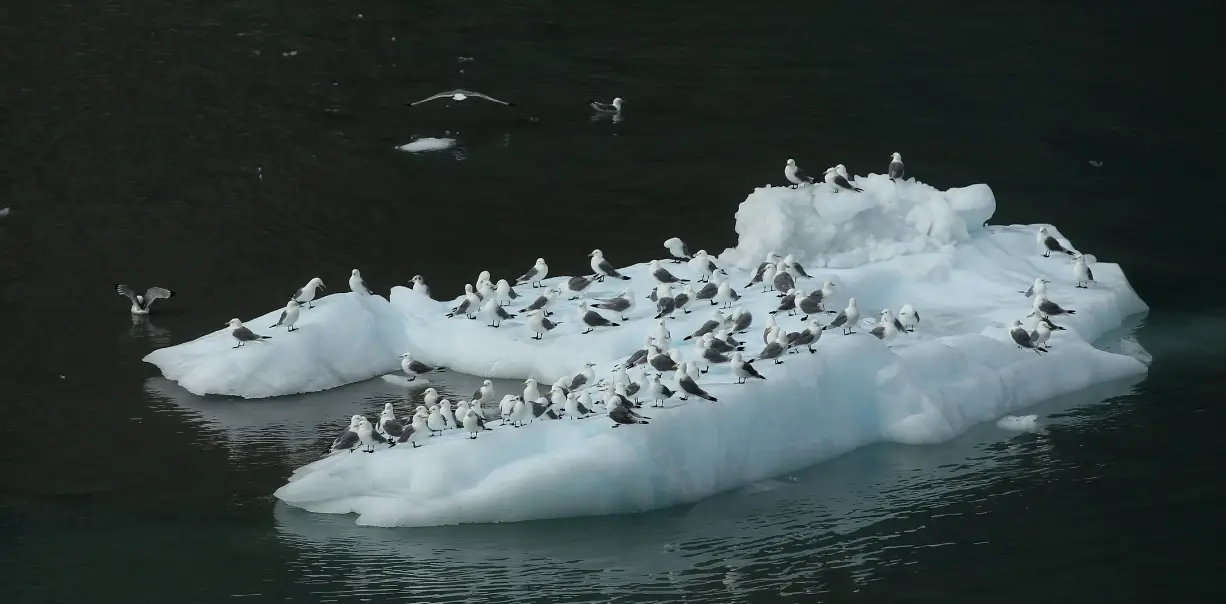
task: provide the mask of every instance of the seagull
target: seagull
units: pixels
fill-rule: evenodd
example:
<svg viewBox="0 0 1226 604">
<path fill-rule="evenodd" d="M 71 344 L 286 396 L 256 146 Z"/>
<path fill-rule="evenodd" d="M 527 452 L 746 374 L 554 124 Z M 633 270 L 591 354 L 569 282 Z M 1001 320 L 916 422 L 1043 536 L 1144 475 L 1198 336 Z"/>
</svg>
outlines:
<svg viewBox="0 0 1226 604">
<path fill-rule="evenodd" d="M 1046 295 L 1047 291 L 1046 285 L 1051 281 L 1040 277 L 1035 279 L 1034 283 L 1025 291 L 1018 291 L 1021 293 L 1028 298 L 1029 298 L 1035 295 Z"/>
<path fill-rule="evenodd" d="M 597 101 L 590 101 L 589 104 L 591 108 L 598 112 L 605 113 L 620 113 L 623 106 L 623 98 L 617 97 L 610 103 L 605 103 Z"/>
<path fill-rule="evenodd" d="M 708 282 L 715 273 L 720 272 L 719 268 L 710 258 L 709 254 L 704 250 L 700 250 L 689 260 L 689 268 L 700 275 L 698 282 Z"/>
<path fill-rule="evenodd" d="M 614 428 L 624 424 L 641 424 L 645 425 L 649 423 L 646 419 L 636 414 L 628 408 L 620 405 L 614 405 L 609 408 L 608 417 L 614 421 Z"/>
<path fill-rule="evenodd" d="M 649 350 L 648 357 L 648 361 L 651 366 L 659 372 L 673 371 L 677 369 L 678 365 L 671 355 L 662 353 L 653 345 Z"/>
<path fill-rule="evenodd" d="M 490 430 L 485 425 L 485 420 L 474 410 L 469 408 L 461 420 L 463 427 L 469 434 L 469 438 L 475 440 L 478 436 L 479 431 Z"/>
<path fill-rule="evenodd" d="M 1019 348 L 1031 349 L 1040 354 L 1045 351 L 1041 348 L 1031 339 L 1031 335 L 1021 325 L 1020 321 L 1015 320 L 1010 324 L 1009 332 L 1012 339 Z"/>
<path fill-rule="evenodd" d="M 760 263 L 756 270 L 755 274 L 750 283 L 744 287 L 749 287 L 766 279 L 765 274 L 768 267 L 773 267 L 780 260 L 780 256 L 773 252 L 768 253 L 764 262 Z M 770 278 L 773 279 L 773 273 Z"/>
<path fill-rule="evenodd" d="M 1032 306 L 1037 311 L 1044 316 L 1057 316 L 1065 314 L 1076 314 L 1076 310 L 1064 309 L 1057 304 L 1051 301 L 1044 295 L 1039 295 L 1034 298 Z"/>
<path fill-rule="evenodd" d="M 287 331 L 291 332 L 297 330 L 294 326 L 300 315 L 300 306 L 297 300 L 291 299 L 287 303 L 286 307 L 281 314 L 277 323 L 269 328 L 272 329 L 284 325 L 287 327 Z"/>
<path fill-rule="evenodd" d="M 441 370 L 443 367 L 432 367 L 413 359 L 411 353 L 407 352 L 400 355 L 402 369 L 409 377 L 409 381 L 413 381 L 419 375 L 436 371 Z"/>
<path fill-rule="evenodd" d="M 439 406 L 437 404 L 430 407 L 427 422 L 427 427 L 432 435 L 440 434 L 451 427 L 448 424 L 445 417 L 442 413 Z"/>
<path fill-rule="evenodd" d="M 888 175 L 891 182 L 904 177 L 904 165 L 900 154 L 896 152 L 892 154 L 892 159 L 888 168 Z"/>
<path fill-rule="evenodd" d="M 1092 271 L 1085 260 L 1084 256 L 1078 256 L 1074 265 L 1074 275 L 1077 282 L 1075 287 L 1084 289 L 1088 288 L 1088 284 L 1095 281 Z"/>
<path fill-rule="evenodd" d="M 596 275 L 596 280 L 603 282 L 606 276 L 618 278 L 624 280 L 630 280 L 630 277 L 622 275 L 604 257 L 603 252 L 599 249 L 595 249 L 588 255 L 592 258 L 589 264 Z"/>
<path fill-rule="evenodd" d="M 722 364 L 730 362 L 730 358 L 722 353 L 717 351 L 707 346 L 711 340 L 707 338 L 713 338 L 713 334 L 708 334 L 697 341 L 697 347 L 701 352 L 702 359 L 707 361 L 708 365 L 706 369 L 699 372 L 702 373 L 708 373 L 710 368 L 710 364 Z"/>
<path fill-rule="evenodd" d="M 486 278 L 477 280 L 477 294 L 482 302 L 489 300 L 493 300 L 496 296 L 495 286 Z M 483 274 L 488 275 L 488 273 Z"/>
<path fill-rule="evenodd" d="M 795 278 L 811 278 L 800 263 L 796 261 L 795 256 L 789 253 L 783 260 L 788 272 Z"/>
<path fill-rule="evenodd" d="M 870 330 L 870 334 L 883 341 L 887 341 L 893 338 L 901 331 L 899 325 L 892 312 L 888 309 L 883 309 L 880 314 L 880 319 L 879 324 L 875 326 Z"/>
<path fill-rule="evenodd" d="M 752 322 L 753 318 L 751 313 L 741 308 L 739 308 L 733 313 L 731 331 L 738 333 L 745 333 Z"/>
<path fill-rule="evenodd" d="M 272 338 L 269 336 L 263 336 L 255 334 L 248 328 L 244 326 L 238 318 L 233 318 L 225 324 L 231 328 L 231 335 L 239 343 L 232 348 L 242 347 L 245 343 L 253 341 L 261 341 Z"/>
<path fill-rule="evenodd" d="M 330 448 L 330 452 L 336 452 L 346 450 L 353 452 L 361 442 L 357 432 L 362 416 L 360 415 L 352 415 L 351 422 L 347 428 L 335 439 Z"/>
<path fill-rule="evenodd" d="M 807 328 L 795 334 L 795 339 L 789 333 L 786 339 L 789 348 L 793 349 L 797 349 L 801 346 L 805 346 L 811 354 L 817 351 L 811 347 L 821 339 L 822 327 L 814 320 L 808 322 Z M 791 350 L 790 352 L 795 352 L 795 350 Z"/>
<path fill-rule="evenodd" d="M 576 390 L 586 384 L 593 384 L 596 378 L 593 369 L 596 365 L 591 362 L 586 362 L 581 372 L 572 377 L 569 383 L 568 390 Z"/>
<path fill-rule="evenodd" d="M 633 310 L 635 304 L 633 291 L 629 288 L 620 293 L 618 297 L 611 299 L 600 301 L 592 305 L 593 308 L 612 311 L 619 313 L 623 321 L 628 321 L 629 319 L 626 315 Z"/>
<path fill-rule="evenodd" d="M 649 348 L 653 345 L 654 338 L 650 335 L 645 336 L 644 347 L 636 351 L 625 361 L 624 365 L 627 367 L 637 366 L 646 362 Z"/>
<path fill-rule="evenodd" d="M 374 444 L 386 442 L 386 439 L 375 431 L 373 426 L 366 417 L 360 415 L 359 425 L 356 431 L 363 446 L 364 453 L 374 453 Z"/>
<path fill-rule="evenodd" d="M 349 280 L 349 284 L 352 291 L 360 295 L 374 295 L 373 292 L 362 278 L 359 270 L 355 268 L 352 271 Z"/>
<path fill-rule="evenodd" d="M 700 338 L 722 327 L 725 320 L 724 314 L 717 309 L 710 319 L 705 322 L 696 330 L 682 340 L 687 341 L 696 338 Z"/>
<path fill-rule="evenodd" d="M 1031 333 L 1031 337 L 1036 345 L 1044 345 L 1045 348 L 1051 348 L 1050 344 L 1047 343 L 1053 331 L 1062 331 L 1066 328 L 1054 324 L 1049 318 L 1039 315 L 1034 311 L 1028 317 L 1037 317 L 1035 329 Z"/>
<path fill-rule="evenodd" d="M 618 323 L 612 322 L 593 310 L 589 310 L 586 301 L 580 303 L 578 310 L 578 315 L 580 319 L 588 328 L 580 334 L 586 334 L 591 332 L 598 327 L 616 327 L 621 325 Z"/>
<path fill-rule="evenodd" d="M 740 295 L 733 289 L 728 281 L 721 281 L 718 286 L 716 293 L 712 300 L 712 305 L 718 305 L 722 304 L 724 308 L 730 308 L 732 304 L 740 299 Z"/>
<path fill-rule="evenodd" d="M 686 245 L 683 241 L 678 238 L 674 237 L 664 241 L 664 247 L 668 249 L 673 258 L 673 263 L 680 263 L 684 260 L 692 259 Z"/>
<path fill-rule="evenodd" d="M 680 398 L 687 401 L 689 395 L 693 395 L 712 402 L 718 402 L 718 399 L 699 387 L 693 377 L 689 375 L 688 368 L 678 370 L 677 375 L 678 387 L 685 393 Z M 723 362 L 730 360 L 725 357 Z"/>
<path fill-rule="evenodd" d="M 737 384 L 744 384 L 751 378 L 766 380 L 752 365 L 752 361 L 745 361 L 740 353 L 737 352 L 732 355 L 731 363 L 734 375 L 737 377 Z"/>
<path fill-rule="evenodd" d="M 442 92 L 421 100 L 409 103 L 408 106 L 414 106 L 437 99 L 448 98 L 455 101 L 462 101 L 471 98 L 480 98 L 500 104 L 508 106 L 514 105 L 513 103 L 500 100 L 478 92 L 460 89 Z"/>
<path fill-rule="evenodd" d="M 777 265 L 772 284 L 775 290 L 779 292 L 778 297 L 782 298 L 795 288 L 795 281 L 788 269 L 791 267 L 782 260 Z"/>
<path fill-rule="evenodd" d="M 674 296 L 675 310 L 681 310 L 686 314 L 690 314 L 691 310 L 686 308 L 690 302 L 696 295 L 691 286 L 687 283 L 682 289 L 682 291 Z"/>
<path fill-rule="evenodd" d="M 465 294 L 464 300 L 450 311 L 446 316 L 449 318 L 457 315 L 462 314 L 471 319 L 474 318 L 474 313 L 478 310 L 478 306 L 481 301 L 481 297 L 474 292 L 471 284 L 464 284 Z"/>
<path fill-rule="evenodd" d="M 763 331 L 763 343 L 768 345 L 774 340 L 774 332 L 777 327 L 776 319 L 773 314 L 768 316 L 767 323 Z"/>
<path fill-rule="evenodd" d="M 802 314 L 802 321 L 807 321 L 809 316 L 823 312 L 823 308 L 820 301 L 822 297 L 820 289 L 806 296 L 801 296 L 797 295 L 795 299 L 795 306 Z"/>
<path fill-rule="evenodd" d="M 541 310 L 546 315 L 552 314 L 548 309 L 555 302 L 557 297 L 560 293 L 560 290 L 550 287 L 531 304 L 518 312 L 521 314 L 530 313 L 537 310 Z"/>
<path fill-rule="evenodd" d="M 830 324 L 822 329 L 827 329 L 843 327 L 844 331 L 844 335 L 855 333 L 854 330 L 860 315 L 856 302 L 856 298 L 849 298 L 848 306 L 833 319 Z"/>
<path fill-rule="evenodd" d="M 486 379 L 478 390 L 473 393 L 471 404 L 479 407 L 483 403 L 488 402 L 493 400 L 494 388 L 491 380 Z"/>
<path fill-rule="evenodd" d="M 533 339 L 538 340 L 542 340 L 544 335 L 558 326 L 561 323 L 555 323 L 544 316 L 545 312 L 542 308 L 532 311 L 529 319 L 528 324 L 534 333 Z"/>
<path fill-rule="evenodd" d="M 675 311 L 676 307 L 675 299 L 673 298 L 670 285 L 666 283 L 659 285 L 656 303 L 656 308 L 658 313 L 654 318 L 659 319 L 669 317 Z"/>
<path fill-rule="evenodd" d="M 679 283 L 688 282 L 688 279 L 680 279 L 666 269 L 662 267 L 659 260 L 654 259 L 649 262 L 649 273 L 660 283 Z"/>
<path fill-rule="evenodd" d="M 784 362 L 779 358 L 788 349 L 785 338 L 785 336 L 780 328 L 776 327 L 772 330 L 774 335 L 771 342 L 759 353 L 758 360 L 773 359 L 775 364 L 781 364 Z"/>
<path fill-rule="evenodd" d="M 813 179 L 803 172 L 803 170 L 797 166 L 794 159 L 788 159 L 785 166 L 784 173 L 787 180 L 793 184 L 792 188 L 796 188 L 802 185 L 814 183 Z"/>
<path fill-rule="evenodd" d="M 1061 252 L 1071 256 L 1075 255 L 1075 252 L 1066 249 L 1055 237 L 1051 236 L 1047 226 L 1041 226 L 1036 235 L 1037 242 L 1044 251 L 1043 256 L 1050 257 L 1050 252 Z"/>
<path fill-rule="evenodd" d="M 574 276 L 569 279 L 566 284 L 566 290 L 574 294 L 574 295 L 567 299 L 574 300 L 580 298 L 583 292 L 594 282 L 593 278 L 584 276 Z"/>
<path fill-rule="evenodd" d="M 652 407 L 663 407 L 665 401 L 673 396 L 674 392 L 662 383 L 660 374 L 655 374 L 649 381 L 646 390 L 645 398 L 652 401 Z"/>
<path fill-rule="evenodd" d="M 841 189 L 847 189 L 859 192 L 863 190 L 850 184 L 845 176 L 839 174 L 835 168 L 828 168 L 825 173 L 825 182 L 834 185 L 836 193 Z"/>
<path fill-rule="evenodd" d="M 788 315 L 791 316 L 795 314 L 796 304 L 797 299 L 801 297 L 800 292 L 790 287 L 782 297 L 783 298 L 777 308 L 769 313 L 773 315 L 781 311 L 787 311 Z"/>
<path fill-rule="evenodd" d="M 174 296 L 174 291 L 160 287 L 152 287 L 148 288 L 143 296 L 137 294 L 128 286 L 124 284 L 117 284 L 115 287 L 117 293 L 129 298 L 132 303 L 130 310 L 131 314 L 144 315 L 149 314 L 150 307 L 155 300 L 160 299 L 168 299 Z"/>
<path fill-rule="evenodd" d="M 458 427 L 456 421 L 456 417 L 453 412 L 449 399 L 444 398 L 439 402 L 440 411 L 444 418 L 445 422 L 449 424 L 453 427 Z"/>
<path fill-rule="evenodd" d="M 387 438 L 390 446 L 394 446 L 405 437 L 405 428 L 402 423 L 395 419 L 394 409 L 392 403 L 386 403 L 384 409 L 380 415 L 376 428 L 379 432 Z"/>
<path fill-rule="evenodd" d="M 917 311 L 909 304 L 905 304 L 899 311 L 897 320 L 901 326 L 902 331 L 914 332 L 920 321 L 920 317 Z"/>
<path fill-rule="evenodd" d="M 518 299 L 519 295 L 505 279 L 501 279 L 497 282 L 496 289 L 496 296 L 501 304 L 505 301 L 505 305 L 510 305 L 512 300 Z"/>
<path fill-rule="evenodd" d="M 534 266 L 523 275 L 516 280 L 516 284 L 529 283 L 532 288 L 545 287 L 541 281 L 548 275 L 548 266 L 543 258 L 537 258 Z"/>
<path fill-rule="evenodd" d="M 316 277 L 311 279 L 304 287 L 297 290 L 291 295 L 291 299 L 297 300 L 299 304 L 306 304 L 308 309 L 313 307 L 312 301 L 315 297 L 318 288 L 327 289 L 320 278 Z"/>
<path fill-rule="evenodd" d="M 755 278 L 755 280 L 760 279 L 763 286 L 762 292 L 764 293 L 770 291 L 774 286 L 774 279 L 778 270 L 777 262 L 766 266 Z M 752 285 L 758 281 L 750 281 L 752 282 L 745 287 Z"/>
<path fill-rule="evenodd" d="M 497 299 L 491 297 L 484 305 L 481 310 L 482 314 L 490 320 L 489 327 L 498 328 L 503 320 L 511 319 L 511 315 L 498 303 Z"/>
<path fill-rule="evenodd" d="M 719 290 L 719 286 L 722 281 L 709 281 L 699 290 L 694 295 L 695 300 L 708 300 L 713 306 L 719 304 L 711 300 Z"/>
<path fill-rule="evenodd" d="M 421 275 L 415 275 L 411 280 L 413 291 L 419 293 L 428 297 L 430 294 L 430 288 L 425 284 L 424 279 Z"/>
<path fill-rule="evenodd" d="M 578 393 L 572 393 L 567 395 L 563 405 L 565 415 L 572 419 L 580 419 L 592 413 L 590 408 L 579 401 Z"/>
</svg>

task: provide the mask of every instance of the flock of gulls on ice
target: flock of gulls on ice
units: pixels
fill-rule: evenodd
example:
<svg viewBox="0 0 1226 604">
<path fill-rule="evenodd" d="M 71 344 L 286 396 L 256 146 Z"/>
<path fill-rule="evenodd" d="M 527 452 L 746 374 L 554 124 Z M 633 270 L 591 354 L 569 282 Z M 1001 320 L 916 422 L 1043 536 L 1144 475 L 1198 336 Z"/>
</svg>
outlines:
<svg viewBox="0 0 1226 604">
<path fill-rule="evenodd" d="M 376 423 L 356 414 L 332 446 L 330 452 L 362 450 L 373 453 L 377 444 L 420 446 L 425 439 L 458 427 L 474 439 L 495 420 L 515 428 L 538 419 L 583 418 L 602 413 L 618 425 L 647 424 L 650 419 L 637 411 L 645 400 L 659 408 L 674 396 L 686 401 L 690 396 L 718 402 L 697 383 L 712 365 L 728 365 L 739 384 L 767 378 L 752 364 L 756 360 L 782 364 L 784 355 L 813 349 L 825 330 L 841 329 L 843 335 L 853 335 L 862 315 L 853 296 L 842 311 L 826 311 L 822 304 L 834 294 L 835 283 L 828 280 L 809 294 L 797 287 L 801 280 L 813 279 L 793 256 L 769 253 L 739 294 L 727 275 L 704 249 L 692 254 L 679 238 L 664 241 L 673 264 L 684 264 L 692 279 L 677 276 L 656 259 L 648 264 L 653 289 L 646 298 L 652 303 L 655 320 L 641 348 L 613 367 L 611 380 L 597 379 L 592 362 L 571 378 L 560 378 L 543 394 L 536 379 L 527 379 L 522 394 L 506 394 L 499 399 L 489 379 L 468 400 L 454 405 L 429 387 L 413 415 L 397 420 L 392 403 L 387 403 Z M 446 317 L 484 318 L 493 329 L 520 315 L 537 340 L 544 340 L 561 322 L 550 318 L 560 297 L 579 301 L 573 320 L 584 324 L 584 333 L 621 327 L 610 315 L 625 321 L 639 303 L 629 287 L 615 297 L 588 302 L 582 298 L 592 285 L 608 278 L 630 281 L 596 249 L 589 254 L 592 274 L 571 277 L 558 286 L 544 286 L 550 269 L 542 257 L 513 284 L 504 278 L 492 283 L 489 271 L 482 271 L 474 285 L 466 283 L 463 296 Z M 1038 278 L 1022 294 L 1031 299 L 1035 329 L 1027 331 L 1017 319 L 1007 327 L 1011 339 L 1020 348 L 1043 354 L 1053 331 L 1065 329 L 1051 321 L 1051 317 L 1076 314 L 1047 298 L 1049 280 Z M 754 317 L 744 308 L 731 308 L 746 295 L 772 294 L 780 299 L 762 332 L 762 347 L 752 360 L 742 353 L 747 345 L 737 338 L 748 332 Z M 697 309 L 703 302 L 718 307 L 707 321 L 682 341 L 694 341 L 698 360 L 684 361 L 665 320 Z M 885 308 L 869 333 L 885 342 L 920 326 L 920 314 L 907 303 L 896 314 Z M 1095 279 L 1085 257 L 1063 246 L 1045 227 L 1039 227 L 1035 238 L 1045 258 L 1055 253 L 1076 257 L 1072 269 L 1076 288 L 1085 288 Z M 292 333 L 302 311 L 310 308 L 324 281 L 315 277 L 291 296 L 276 325 Z M 152 302 L 173 297 L 173 290 L 152 286 L 142 295 L 120 283 L 115 291 L 131 300 L 131 313 L 148 314 Z M 236 347 L 272 339 L 252 331 L 236 317 L 227 322 Z M 824 182 L 838 191 L 858 192 L 842 163 L 825 171 Z M 403 353 L 400 366 L 410 379 L 438 370 Z M 790 158 L 783 173 L 793 187 L 816 185 Z M 459 101 L 472 96 L 506 104 L 476 92 L 459 90 L 439 94 L 416 103 L 449 97 Z M 350 289 L 357 295 L 375 295 L 356 268 L 349 278 Z M 789 332 L 775 322 L 779 312 L 799 316 L 803 328 Z M 545 290 L 530 303 L 515 311 L 508 310 L 525 298 L 513 286 Z M 904 177 L 901 155 L 894 153 L 887 172 L 891 180 Z M 430 291 L 419 274 L 411 279 L 412 290 L 429 297 Z M 621 111 L 621 98 L 608 105 L 592 104 L 599 111 Z M 824 326 L 814 318 L 822 313 L 836 316 Z M 631 380 L 628 370 L 643 367 L 639 380 Z M 662 377 L 671 371 L 674 378 L 667 386 Z"/>
</svg>

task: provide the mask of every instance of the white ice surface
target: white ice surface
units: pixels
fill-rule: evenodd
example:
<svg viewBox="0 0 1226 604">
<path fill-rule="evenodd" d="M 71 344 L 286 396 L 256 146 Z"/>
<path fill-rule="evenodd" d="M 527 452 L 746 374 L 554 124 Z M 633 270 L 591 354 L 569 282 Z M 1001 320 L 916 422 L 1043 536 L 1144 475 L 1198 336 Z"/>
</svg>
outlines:
<svg viewBox="0 0 1226 604">
<path fill-rule="evenodd" d="M 232 348 L 236 343 L 227 327 L 192 341 L 152 352 L 143 359 L 157 366 L 164 375 L 192 393 L 230 395 L 246 398 L 259 398 L 323 390 L 400 370 L 398 357 L 406 348 L 408 339 L 400 316 L 383 297 L 338 293 L 314 300 L 314 308 L 302 308 L 294 332 L 268 326 L 276 324 L 283 309 L 277 309 L 243 323 L 256 334 L 271 336 L 270 340 L 249 343 L 240 348 Z"/>
<path fill-rule="evenodd" d="M 407 446 L 328 457 L 298 469 L 276 496 L 291 505 L 323 513 L 356 513 L 359 525 L 406 526 L 526 520 L 639 511 L 681 504 L 803 468 L 861 446 L 882 441 L 916 444 L 942 442 L 967 429 L 1052 397 L 1147 371 L 1141 360 L 1095 348 L 1090 343 L 1123 325 L 1126 318 L 1147 310 L 1117 265 L 1100 262 L 1093 267 L 1098 283 L 1074 290 L 1069 259 L 1041 257 L 1033 237 L 1038 225 L 983 228 L 996 203 L 983 184 L 942 193 L 910 180 L 895 186 L 882 176 L 856 180 L 866 193 L 824 193 L 806 189 L 758 189 L 738 211 L 739 247 L 720 256 L 755 323 L 742 338 L 751 357 L 762 348 L 761 329 L 778 298 L 745 286 L 752 268 L 770 251 L 797 254 L 815 278 L 799 282 L 809 292 L 831 277 L 840 290 L 828 308 L 838 309 L 853 295 L 865 317 L 909 303 L 921 314 L 920 328 L 886 345 L 867 334 L 867 324 L 852 336 L 826 330 L 814 353 L 790 354 L 782 365 L 756 364 L 768 381 L 736 385 L 725 367 L 716 367 L 698 380 L 719 402 L 671 400 L 667 409 L 644 408 L 651 425 L 613 428 L 606 418 L 534 422 L 522 428 L 498 427 L 472 442 L 453 431 L 414 450 Z M 653 324 L 647 294 L 654 285 L 641 263 L 623 270 L 633 280 L 596 283 L 587 298 L 632 286 L 639 305 L 621 327 L 581 336 L 574 302 L 560 302 L 553 317 L 563 325 L 537 342 L 521 318 L 494 329 L 481 320 L 442 317 L 453 302 L 436 302 L 405 288 L 394 288 L 390 296 L 415 359 L 491 377 L 534 377 L 547 384 L 594 361 L 600 376 L 640 345 Z M 1050 279 L 1049 298 L 1078 314 L 1053 320 L 1068 329 L 1052 335 L 1050 352 L 1041 356 L 1009 342 L 1003 326 L 1030 313 L 1030 301 L 1020 293 L 1039 275 Z M 674 344 L 688 360 L 696 357 L 692 344 L 681 339 L 708 318 L 714 308 L 702 301 L 693 314 L 668 321 Z M 790 332 L 801 329 L 799 317 L 780 316 L 779 323 Z M 693 278 L 687 265 L 664 263 L 681 278 Z M 523 304 L 540 292 L 521 287 Z M 825 238 L 800 224 L 835 234 Z"/>
<path fill-rule="evenodd" d="M 456 145 L 456 139 L 450 138 L 441 138 L 423 137 L 415 140 L 409 143 L 397 147 L 398 150 L 409 152 L 424 152 L 444 150 Z"/>
</svg>

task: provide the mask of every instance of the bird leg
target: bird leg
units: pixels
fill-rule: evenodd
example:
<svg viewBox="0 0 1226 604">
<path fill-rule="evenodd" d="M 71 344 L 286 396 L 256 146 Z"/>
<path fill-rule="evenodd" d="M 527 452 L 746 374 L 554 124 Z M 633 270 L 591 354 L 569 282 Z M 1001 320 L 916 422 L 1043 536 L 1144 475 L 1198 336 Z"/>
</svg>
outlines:
<svg viewBox="0 0 1226 604">
<path fill-rule="evenodd" d="M 595 329 L 590 327 L 588 329 L 582 332 L 581 331 L 581 335 L 589 333 L 593 331 Z"/>
<path fill-rule="evenodd" d="M 809 346 L 808 344 L 808 349 L 811 354 L 816 352 L 812 347 L 811 343 Z"/>
</svg>

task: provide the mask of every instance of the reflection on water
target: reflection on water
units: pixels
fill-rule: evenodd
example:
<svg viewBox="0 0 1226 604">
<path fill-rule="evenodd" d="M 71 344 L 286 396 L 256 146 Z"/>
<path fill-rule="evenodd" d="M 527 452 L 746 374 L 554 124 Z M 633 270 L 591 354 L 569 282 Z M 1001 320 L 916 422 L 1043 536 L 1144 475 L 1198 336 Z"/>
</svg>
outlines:
<svg viewBox="0 0 1226 604">
<path fill-rule="evenodd" d="M 146 342 L 160 348 L 171 345 L 171 334 L 168 329 L 156 326 L 148 315 L 130 314 L 132 325 L 126 332 L 126 339 L 135 342 Z"/>
<path fill-rule="evenodd" d="M 280 539 L 300 553 L 295 565 L 314 593 L 323 598 L 406 597 L 413 601 L 449 602 L 503 600 L 521 602 L 650 601 L 694 597 L 716 601 L 737 601 L 751 593 L 771 593 L 799 598 L 860 591 L 890 569 L 909 565 L 934 551 L 955 546 L 966 556 L 975 556 L 964 548 L 990 544 L 942 536 L 943 525 L 989 513 L 995 498 L 1040 483 L 1064 467 L 1052 458 L 1054 436 L 1079 419 L 1066 411 L 1085 407 L 1087 414 L 1111 412 L 1113 399 L 1129 392 L 1136 380 L 1102 385 L 1026 410 L 1040 415 L 1044 428 L 1037 433 L 1014 434 L 987 422 L 946 444 L 922 447 L 887 444 L 869 447 L 793 475 L 775 478 L 693 504 L 649 513 L 567 520 L 408 529 L 358 527 L 349 516 L 315 515 L 277 502 L 274 514 Z"/>
</svg>

